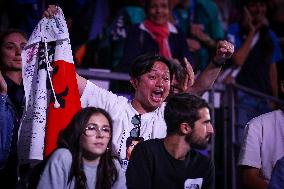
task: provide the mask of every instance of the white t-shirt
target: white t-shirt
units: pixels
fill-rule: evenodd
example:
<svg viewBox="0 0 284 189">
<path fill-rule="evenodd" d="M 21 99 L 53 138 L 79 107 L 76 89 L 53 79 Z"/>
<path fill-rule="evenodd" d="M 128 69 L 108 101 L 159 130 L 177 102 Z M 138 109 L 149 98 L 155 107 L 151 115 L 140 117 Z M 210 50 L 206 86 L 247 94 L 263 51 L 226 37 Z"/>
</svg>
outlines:
<svg viewBox="0 0 284 189">
<path fill-rule="evenodd" d="M 92 83 L 88 81 L 83 93 L 81 97 L 81 104 L 83 108 L 91 106 L 98 107 L 106 110 L 111 116 L 113 120 L 113 141 L 115 149 L 122 160 L 126 160 L 126 141 L 129 136 L 130 138 L 130 132 L 135 126 L 131 122 L 133 116 L 139 114 L 133 107 L 128 99 L 124 97 L 115 95 L 111 92 L 101 88 Z M 146 113 L 141 115 L 141 124 L 140 137 L 142 137 L 146 140 L 156 138 L 164 138 L 166 135 L 166 124 L 164 120 L 164 115 L 165 101 L 161 106 L 154 111 Z M 123 167 L 127 166 L 128 161 L 123 161 Z"/>
<path fill-rule="evenodd" d="M 244 139 L 241 148 L 240 152 L 238 165 L 245 165 L 261 169 L 263 175 L 266 181 L 269 182 L 272 172 L 274 166 L 277 160 L 284 156 L 284 115 L 281 110 L 277 110 L 262 115 L 251 120 L 247 125 L 245 129 Z"/>
</svg>

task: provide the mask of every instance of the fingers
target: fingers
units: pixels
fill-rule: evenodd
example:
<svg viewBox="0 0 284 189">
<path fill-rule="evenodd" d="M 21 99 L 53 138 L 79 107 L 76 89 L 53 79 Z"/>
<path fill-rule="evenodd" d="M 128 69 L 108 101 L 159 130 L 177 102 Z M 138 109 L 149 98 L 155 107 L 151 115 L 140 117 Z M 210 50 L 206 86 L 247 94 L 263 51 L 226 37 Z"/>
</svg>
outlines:
<svg viewBox="0 0 284 189">
<path fill-rule="evenodd" d="M 186 72 L 187 72 L 186 76 L 185 85 L 188 87 L 192 86 L 194 83 L 194 73 L 193 69 L 191 65 L 185 56 L 184 61 L 186 68 Z"/>
<path fill-rule="evenodd" d="M 184 92 L 188 90 L 190 84 L 191 87 L 190 83 L 189 76 L 190 75 L 186 74 L 185 79 L 183 85 L 183 90 Z"/>
<path fill-rule="evenodd" d="M 0 72 L 0 92 L 2 95 L 6 95 L 7 93 L 7 84 L 2 75 L 1 70 Z"/>
<path fill-rule="evenodd" d="M 49 5 L 47 9 L 44 13 L 43 16 L 47 18 L 52 18 L 58 11 L 57 6 L 53 5 Z"/>
<path fill-rule="evenodd" d="M 250 13 L 248 9 L 246 8 L 248 7 L 244 7 L 244 13 L 248 20 L 249 18 L 250 22 L 252 18 Z"/>
<path fill-rule="evenodd" d="M 234 45 L 231 43 L 225 40 L 223 41 L 219 41 L 217 47 L 217 56 L 222 56 L 224 58 L 230 58 L 231 56 L 234 52 Z"/>
</svg>

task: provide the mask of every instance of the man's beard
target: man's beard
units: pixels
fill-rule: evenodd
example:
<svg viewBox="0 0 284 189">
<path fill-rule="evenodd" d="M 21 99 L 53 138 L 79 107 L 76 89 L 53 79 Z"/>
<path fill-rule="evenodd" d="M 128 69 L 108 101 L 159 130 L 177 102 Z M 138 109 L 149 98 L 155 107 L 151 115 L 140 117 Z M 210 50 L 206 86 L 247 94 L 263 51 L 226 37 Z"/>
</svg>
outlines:
<svg viewBox="0 0 284 189">
<path fill-rule="evenodd" d="M 186 136 L 186 141 L 189 143 L 190 147 L 195 149 L 202 150 L 206 149 L 209 141 L 211 137 L 211 134 L 209 134 L 205 137 L 207 138 L 201 140 L 201 139 L 194 138 L 194 132 L 192 132 L 192 133 Z"/>
</svg>

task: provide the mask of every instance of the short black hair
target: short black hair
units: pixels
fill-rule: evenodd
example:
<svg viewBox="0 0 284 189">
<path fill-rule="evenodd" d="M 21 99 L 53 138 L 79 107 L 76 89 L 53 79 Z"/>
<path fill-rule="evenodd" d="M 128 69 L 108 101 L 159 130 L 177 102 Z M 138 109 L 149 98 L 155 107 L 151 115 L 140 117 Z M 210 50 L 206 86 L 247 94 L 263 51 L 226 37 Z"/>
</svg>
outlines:
<svg viewBox="0 0 284 189">
<path fill-rule="evenodd" d="M 189 124 L 189 126 L 193 128 L 194 126 L 195 121 L 196 121 L 200 118 L 198 110 L 202 108 L 206 108 L 210 109 L 208 103 L 203 99 L 202 98 L 192 94 L 186 93 L 180 93 L 170 97 L 167 102 L 164 113 L 164 117 L 167 127 L 167 135 L 173 134 L 178 132 L 180 127 L 180 124 L 184 122 Z"/>
<path fill-rule="evenodd" d="M 243 5 L 248 5 L 254 3 L 258 3 L 258 2 L 267 4 L 267 0 L 243 0 Z"/>
<path fill-rule="evenodd" d="M 144 3 L 144 11 L 146 14 L 147 17 L 148 15 L 149 12 L 148 12 L 150 8 L 151 2 L 153 0 L 145 0 Z M 170 10 L 170 1 L 168 0 L 167 1 L 169 8 Z"/>
<path fill-rule="evenodd" d="M 130 73 L 129 74 L 131 78 L 137 78 L 142 75 L 150 71 L 152 68 L 155 62 L 159 61 L 162 62 L 167 65 L 168 68 L 170 73 L 170 80 L 172 81 L 173 76 L 174 72 L 174 67 L 173 63 L 169 61 L 169 60 L 162 56 L 157 54 L 147 53 L 148 54 L 143 54 L 135 58 L 134 62 L 131 65 Z"/>
<path fill-rule="evenodd" d="M 144 138 L 142 137 L 128 137 L 126 141 L 126 148 L 129 148 L 132 142 L 134 141 L 143 142 L 144 140 Z"/>
</svg>

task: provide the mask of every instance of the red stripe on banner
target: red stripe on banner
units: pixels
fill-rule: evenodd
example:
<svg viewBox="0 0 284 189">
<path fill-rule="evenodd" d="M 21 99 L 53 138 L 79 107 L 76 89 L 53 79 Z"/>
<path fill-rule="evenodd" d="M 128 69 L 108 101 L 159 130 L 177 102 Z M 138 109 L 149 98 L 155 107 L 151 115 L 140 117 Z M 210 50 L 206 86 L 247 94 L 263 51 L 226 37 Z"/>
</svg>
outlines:
<svg viewBox="0 0 284 189">
<path fill-rule="evenodd" d="M 59 60 L 54 62 L 53 66 L 55 69 L 55 73 L 52 78 L 53 86 L 59 102 L 65 101 L 65 106 L 63 109 L 62 107 L 58 108 L 54 108 L 54 102 L 50 102 L 48 109 L 48 117 L 46 129 L 45 142 L 45 156 L 48 156 L 57 146 L 57 141 L 59 132 L 67 126 L 73 117 L 75 113 L 81 109 L 80 97 L 78 89 L 75 68 L 74 64 L 66 62 L 63 60 Z M 67 92 L 66 87 L 69 87 Z"/>
</svg>

